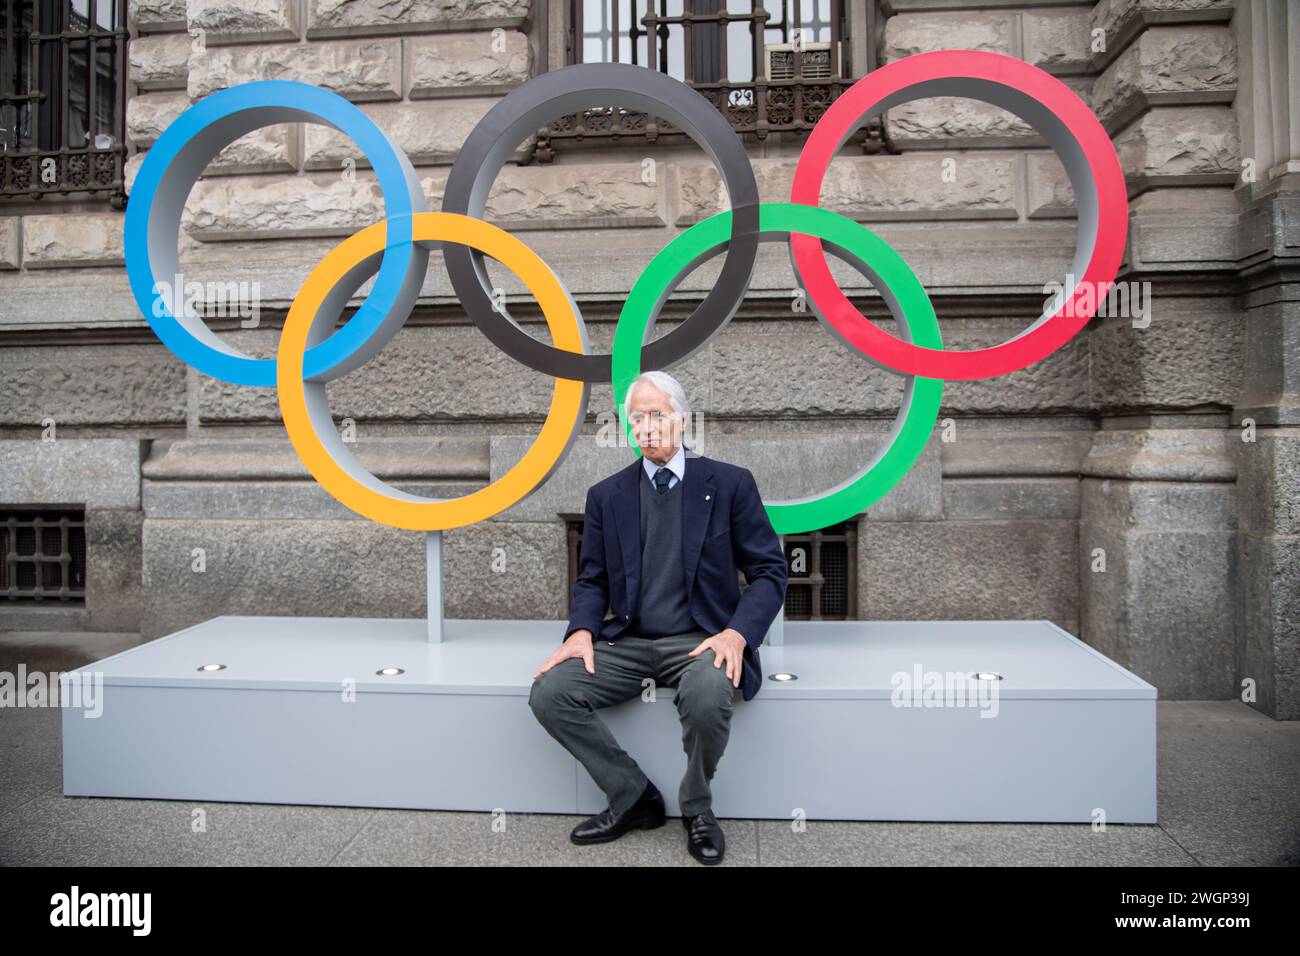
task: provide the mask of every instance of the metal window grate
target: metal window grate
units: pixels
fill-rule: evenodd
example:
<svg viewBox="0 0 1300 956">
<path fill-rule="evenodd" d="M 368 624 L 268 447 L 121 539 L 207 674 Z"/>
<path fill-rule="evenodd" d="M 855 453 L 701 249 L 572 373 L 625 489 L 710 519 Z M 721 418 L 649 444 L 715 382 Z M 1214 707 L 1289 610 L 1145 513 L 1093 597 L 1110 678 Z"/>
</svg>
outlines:
<svg viewBox="0 0 1300 956">
<path fill-rule="evenodd" d="M 571 614 L 574 590 L 581 568 L 581 545 L 585 522 L 582 515 L 564 514 L 560 516 L 566 523 L 566 548 L 568 559 L 568 582 L 565 615 Z M 605 612 L 605 620 L 614 614 L 608 603 Z"/>
<path fill-rule="evenodd" d="M 857 616 L 856 546 L 857 526 L 856 521 L 849 521 L 817 531 L 782 536 L 789 569 L 784 616 L 790 620 L 852 620 Z"/>
<path fill-rule="evenodd" d="M 10 601 L 84 603 L 86 566 L 85 523 L 84 510 L 10 510 L 0 513 L 0 595 Z"/>
<path fill-rule="evenodd" d="M 678 78 L 711 100 L 738 133 L 751 133 L 761 142 L 772 131 L 810 130 L 843 90 L 856 81 L 847 72 L 847 0 L 576 0 L 569 0 L 566 63 L 616 62 L 647 66 Z M 559 117 L 540 131 L 533 156 L 549 163 L 557 146 L 583 141 L 654 142 L 661 136 L 681 137 L 683 132 L 668 120 L 624 108 L 597 107 Z M 857 68 L 861 76 L 875 68 L 877 31 L 882 20 L 879 0 L 866 0 L 867 62 Z M 863 152 L 876 153 L 888 147 L 879 118 L 864 125 Z"/>
<path fill-rule="evenodd" d="M 104 196 L 119 208 L 124 202 L 126 67 L 126 0 L 0 0 L 0 200 L 38 200 L 47 196 Z"/>
<path fill-rule="evenodd" d="M 581 565 L 581 543 L 584 525 L 584 521 L 581 517 L 563 516 L 566 526 L 566 550 L 568 561 L 568 580 L 566 614 L 571 613 L 574 588 L 577 580 Z"/>
</svg>

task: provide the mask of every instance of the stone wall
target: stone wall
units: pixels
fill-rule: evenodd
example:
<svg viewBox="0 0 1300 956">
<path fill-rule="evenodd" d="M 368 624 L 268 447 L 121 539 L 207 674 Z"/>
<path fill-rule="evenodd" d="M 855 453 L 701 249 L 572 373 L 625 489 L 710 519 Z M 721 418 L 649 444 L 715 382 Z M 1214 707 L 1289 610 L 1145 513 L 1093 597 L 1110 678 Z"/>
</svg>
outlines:
<svg viewBox="0 0 1300 956">
<path fill-rule="evenodd" d="M 1038 618 L 1052 620 L 1157 685 L 1163 698 L 1229 698 L 1252 680 L 1260 707 L 1278 717 L 1300 714 L 1297 654 L 1296 419 L 1295 139 L 1277 143 L 1276 98 L 1255 78 L 1259 60 L 1287 63 L 1253 13 L 1225 0 L 1103 0 L 1097 3 L 889 0 L 879 48 L 885 62 L 936 48 L 976 48 L 1018 56 L 1056 75 L 1088 101 L 1115 141 L 1130 190 L 1131 228 L 1123 280 L 1150 284 L 1149 315 L 1100 318 L 1060 352 L 1007 377 L 947 384 L 938 435 L 902 486 L 863 517 L 857 565 L 861 618 Z M 45 498 L 41 420 L 54 418 L 65 446 L 60 493 L 94 501 L 96 459 L 112 458 L 128 494 L 89 512 L 116 574 L 77 613 L 43 617 L 5 609 L 0 626 L 136 627 L 152 638 L 219 614 L 423 615 L 422 536 L 370 523 L 342 507 L 311 480 L 286 441 L 274 390 L 232 386 L 189 369 L 162 346 L 138 314 L 123 275 L 120 212 L 0 213 L 0 426 L 8 503 Z M 253 78 L 290 78 L 323 85 L 360 104 L 411 156 L 433 210 L 462 141 L 501 94 L 553 63 L 564 6 L 533 0 L 256 0 L 135 0 L 128 179 L 163 127 L 202 95 Z M 996 345 L 1031 325 L 1073 258 L 1075 201 L 1060 162 L 1019 118 L 974 100 L 934 97 L 890 110 L 885 124 L 894 152 L 870 157 L 846 149 L 830 166 L 821 203 L 873 228 L 904 256 L 932 294 L 950 349 Z M 749 297 L 730 326 L 674 369 L 706 423 L 703 451 L 753 468 L 768 499 L 802 496 L 850 476 L 874 451 L 897 411 L 903 382 L 850 354 L 793 304 L 789 252 L 765 242 Z M 397 487 L 441 497 L 465 493 L 504 473 L 523 453 L 548 407 L 552 383 L 501 354 L 463 317 L 435 253 L 416 314 L 377 359 L 327 387 L 335 420 L 355 422 L 360 458 Z M 338 240 L 384 215 L 365 157 L 325 126 L 285 125 L 252 133 L 220 152 L 190 196 L 182 222 L 182 264 L 188 279 L 257 279 L 262 323 L 212 318 L 223 339 L 255 356 L 274 356 L 283 315 L 305 275 Z M 593 348 L 608 352 L 621 302 L 654 253 L 690 224 L 728 207 L 723 183 L 698 147 L 637 143 L 559 152 L 552 164 L 534 161 L 529 137 L 490 190 L 486 219 L 520 233 L 563 280 L 583 310 Z M 563 514 L 581 514 L 586 487 L 627 460 L 594 440 L 614 401 L 608 385 L 593 386 L 585 437 L 547 486 L 489 523 L 447 533 L 447 612 L 454 617 L 562 618 L 567 607 Z M 800 139 L 775 135 L 750 150 L 763 201 L 787 200 Z M 660 335 L 687 316 L 717 275 L 717 258 L 692 273 L 662 313 Z M 516 317 L 543 340 L 546 328 L 520 283 L 491 265 Z M 835 259 L 831 270 L 867 314 L 893 328 L 866 280 Z M 1274 151 L 1256 180 L 1243 177 L 1263 135 Z"/>
</svg>

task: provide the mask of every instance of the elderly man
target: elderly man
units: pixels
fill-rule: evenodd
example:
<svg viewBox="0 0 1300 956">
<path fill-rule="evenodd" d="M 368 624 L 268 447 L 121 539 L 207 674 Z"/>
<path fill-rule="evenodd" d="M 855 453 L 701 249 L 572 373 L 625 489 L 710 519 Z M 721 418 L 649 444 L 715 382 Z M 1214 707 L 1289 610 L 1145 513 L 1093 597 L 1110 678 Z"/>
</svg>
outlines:
<svg viewBox="0 0 1300 956">
<path fill-rule="evenodd" d="M 688 764 L 678 792 L 689 852 L 703 864 L 720 863 L 725 851 L 723 832 L 711 808 L 710 782 L 727 743 L 736 688 L 747 701 L 757 693 L 762 679 L 758 648 L 784 601 L 788 572 L 782 546 L 766 514 L 750 470 L 684 451 L 680 439 L 690 412 L 682 385 L 665 372 L 649 371 L 632 381 L 623 405 L 643 457 L 591 487 L 587 493 L 580 573 L 573 592 L 572 613 L 563 643 L 535 672 L 529 705 L 545 729 L 582 763 L 609 800 L 609 808 L 577 825 L 570 840 L 582 845 L 614 840 L 632 827 L 653 828 L 666 823 L 663 795 L 621 747 L 594 711 L 640 695 L 645 677 L 674 690 Z M 744 571 L 748 587 L 740 593 L 736 568 Z"/>
</svg>

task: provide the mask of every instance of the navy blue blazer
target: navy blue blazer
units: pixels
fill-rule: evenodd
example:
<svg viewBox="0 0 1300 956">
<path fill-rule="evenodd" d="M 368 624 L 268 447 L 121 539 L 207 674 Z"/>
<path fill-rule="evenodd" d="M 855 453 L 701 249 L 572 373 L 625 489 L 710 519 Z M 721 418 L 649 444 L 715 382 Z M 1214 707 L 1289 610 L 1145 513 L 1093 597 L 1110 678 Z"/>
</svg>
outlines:
<svg viewBox="0 0 1300 956">
<path fill-rule="evenodd" d="M 758 648 L 784 602 L 788 576 L 783 547 L 763 507 L 755 480 L 750 470 L 703 456 L 688 456 L 682 483 L 682 552 L 690 614 L 712 636 L 729 627 L 742 634 L 746 643 L 741 679 L 743 699 L 750 700 L 761 688 L 762 674 Z M 587 493 L 579 575 L 575 584 L 566 638 L 576 629 L 587 628 L 596 640 L 615 641 L 625 633 L 635 612 L 640 591 L 641 559 L 639 482 L 647 480 L 641 456 L 629 465 L 592 486 Z M 741 595 L 736 569 L 745 573 L 747 587 Z"/>
</svg>

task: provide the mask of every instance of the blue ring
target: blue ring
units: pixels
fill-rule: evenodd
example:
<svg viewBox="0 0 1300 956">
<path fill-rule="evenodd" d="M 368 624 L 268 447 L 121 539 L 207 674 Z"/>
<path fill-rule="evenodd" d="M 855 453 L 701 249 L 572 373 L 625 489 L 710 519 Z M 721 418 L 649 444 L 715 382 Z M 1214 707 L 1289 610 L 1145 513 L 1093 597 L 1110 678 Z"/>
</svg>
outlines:
<svg viewBox="0 0 1300 956">
<path fill-rule="evenodd" d="M 425 200 L 410 160 L 365 113 L 336 93 L 296 81 L 266 80 L 242 84 L 213 93 L 190 107 L 168 126 L 147 153 L 134 182 L 126 211 L 124 243 L 126 269 L 134 299 L 162 342 L 181 360 L 212 377 L 239 385 L 276 386 L 276 360 L 252 358 L 224 344 L 204 326 L 191 328 L 175 317 L 155 288 L 155 255 L 176 263 L 181 210 L 200 172 L 217 152 L 249 131 L 282 122 L 321 122 L 352 138 L 374 169 L 384 198 L 387 223 L 386 245 L 374 285 L 355 315 L 327 339 L 307 349 L 304 359 L 305 379 L 333 379 L 369 360 L 402 326 L 423 281 L 429 252 L 412 241 L 413 214 L 425 210 Z"/>
</svg>

